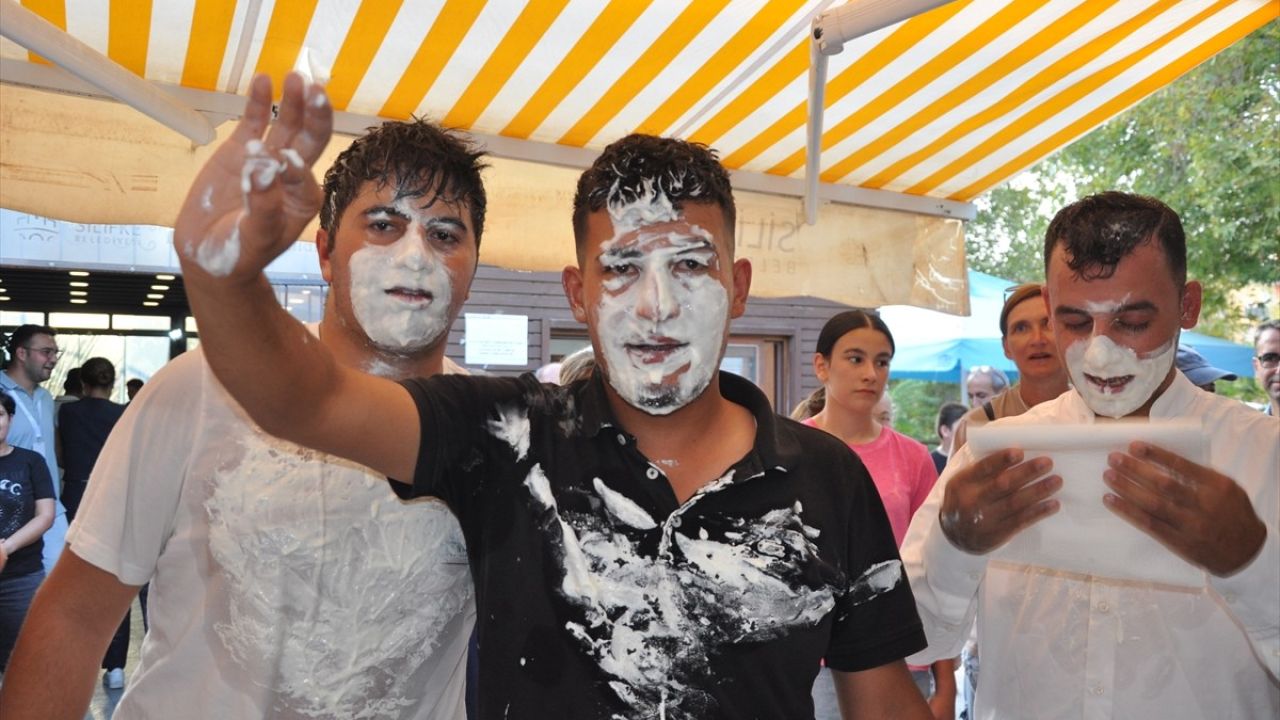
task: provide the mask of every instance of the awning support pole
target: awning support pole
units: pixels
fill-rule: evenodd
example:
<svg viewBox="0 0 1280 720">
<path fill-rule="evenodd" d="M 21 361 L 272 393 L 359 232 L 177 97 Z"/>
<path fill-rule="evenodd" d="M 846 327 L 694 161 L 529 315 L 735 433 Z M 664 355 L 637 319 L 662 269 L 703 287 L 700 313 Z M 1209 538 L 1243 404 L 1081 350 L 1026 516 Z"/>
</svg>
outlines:
<svg viewBox="0 0 1280 720">
<path fill-rule="evenodd" d="M 847 41 L 908 19 L 951 1 L 947 0 L 852 0 L 846 4 L 815 17 L 810 35 L 810 61 L 807 129 L 804 209 L 807 223 L 813 226 L 817 221 L 821 144 L 828 56 L 840 53 Z"/>
</svg>

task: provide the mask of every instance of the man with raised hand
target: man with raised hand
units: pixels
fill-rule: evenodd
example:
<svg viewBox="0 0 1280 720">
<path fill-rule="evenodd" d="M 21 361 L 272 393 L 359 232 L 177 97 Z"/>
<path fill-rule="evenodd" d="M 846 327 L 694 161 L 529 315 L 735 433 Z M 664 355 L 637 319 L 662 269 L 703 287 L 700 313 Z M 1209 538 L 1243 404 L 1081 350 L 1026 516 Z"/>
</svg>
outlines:
<svg viewBox="0 0 1280 720">
<path fill-rule="evenodd" d="M 1204 573 L 1200 587 L 1184 587 L 1065 571 L 987 558 L 990 552 L 1060 508 L 1054 494 L 1063 486 L 1048 460 L 1008 448 L 977 460 L 967 445 L 952 460 L 907 532 L 903 555 L 930 642 L 924 658 L 953 656 L 966 639 L 970 621 L 977 616 L 983 670 L 976 697 L 976 718 L 1264 718 L 1280 713 L 1280 538 L 1280 423 L 1234 401 L 1196 389 L 1173 365 L 1180 332 L 1197 324 L 1202 287 L 1186 278 L 1186 245 L 1178 215 L 1155 199 L 1110 191 L 1080 200 L 1059 212 L 1047 230 L 1045 299 L 1061 359 L 1072 380 L 1073 390 L 995 425 L 1101 424 L 1117 417 L 1141 421 L 1199 418 L 1210 443 L 1205 466 L 1149 443 L 1135 442 L 1108 456 L 1103 478 L 1109 490 L 1096 500 Z"/>
<path fill-rule="evenodd" d="M 434 377 L 397 383 L 351 370 L 319 348 L 304 365 L 284 366 L 316 344 L 274 303 L 260 271 L 320 206 L 307 169 L 327 138 L 329 108 L 322 90 L 288 77 L 278 121 L 268 130 L 270 83 L 257 77 L 244 120 L 197 178 L 174 235 L 211 367 L 251 414 L 271 432 L 356 460 L 388 475 L 399 494 L 441 497 L 459 517 L 476 581 L 480 652 L 479 714 L 483 718 L 715 718 L 812 716 L 810 690 L 822 656 L 840 675 L 847 718 L 929 717 L 901 658 L 924 645 L 884 512 L 866 470 L 840 442 L 777 417 L 755 386 L 718 372 L 730 320 L 745 311 L 751 264 L 733 257 L 734 206 L 727 174 L 710 151 L 694 144 L 636 135 L 612 144 L 580 180 L 573 214 L 579 266 L 565 269 L 563 281 L 575 317 L 587 323 L 600 371 L 566 388 L 523 378 Z M 197 259 L 235 254 L 211 273 Z M 257 340 L 250 349 L 237 341 L 246 332 Z M 273 177 L 244 168 L 278 168 Z"/>
<path fill-rule="evenodd" d="M 351 462 L 272 438 L 257 428 L 209 371 L 201 348 L 163 367 L 117 426 L 99 460 L 70 536 L 70 550 L 51 576 L 30 617 L 0 704 L 7 717 L 81 718 L 90 699 L 92 669 L 139 585 L 150 581 L 150 625 L 139 665 L 115 711 L 114 718 L 397 718 L 405 720 L 459 720 L 464 716 L 465 654 L 475 615 L 462 531 L 443 502 L 402 503 L 386 490 L 386 480 Z M 359 138 L 336 159 L 325 180 L 316 245 L 323 276 L 331 287 L 319 326 L 292 328 L 307 339 L 307 350 L 274 360 L 288 403 L 316 389 L 293 385 L 289 378 L 323 348 L 322 361 L 398 379 L 459 371 L 444 355 L 449 327 L 464 303 L 475 271 L 486 206 L 479 155 L 466 138 L 424 121 L 386 123 Z M 233 337 L 235 375 L 259 372 L 261 336 L 246 324 Z M 272 171 L 260 158 L 248 164 L 250 174 Z M 258 94 L 250 113 L 269 107 L 269 97 Z M 195 201 L 221 204 L 229 195 L 215 193 Z M 26 678 L 61 677 L 60 683 L 26 682 Z"/>
</svg>

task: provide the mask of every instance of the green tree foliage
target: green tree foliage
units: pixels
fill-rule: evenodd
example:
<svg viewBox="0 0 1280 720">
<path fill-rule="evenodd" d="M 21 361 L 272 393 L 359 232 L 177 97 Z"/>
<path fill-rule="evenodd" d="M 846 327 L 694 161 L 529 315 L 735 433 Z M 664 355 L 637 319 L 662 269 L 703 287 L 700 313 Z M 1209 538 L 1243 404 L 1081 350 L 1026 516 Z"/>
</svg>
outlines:
<svg viewBox="0 0 1280 720">
<path fill-rule="evenodd" d="M 957 384 L 939 383 L 906 379 L 890 381 L 888 390 L 894 401 L 897 411 L 894 423 L 894 429 L 925 444 L 932 449 L 938 442 L 934 424 L 939 409 L 943 403 L 959 401 L 959 393 Z"/>
<path fill-rule="evenodd" d="M 979 200 L 979 214 L 967 229 L 971 267 L 1020 282 L 1043 277 L 1042 246 L 1044 231 L 1055 210 L 1074 199 L 1101 190 L 1116 189 L 1156 196 L 1178 211 L 1188 234 L 1188 273 L 1205 284 L 1205 308 L 1198 330 L 1220 336 L 1233 336 L 1252 322 L 1229 294 L 1246 284 L 1280 282 L 1280 21 L 1270 23 L 1123 113 Z"/>
</svg>

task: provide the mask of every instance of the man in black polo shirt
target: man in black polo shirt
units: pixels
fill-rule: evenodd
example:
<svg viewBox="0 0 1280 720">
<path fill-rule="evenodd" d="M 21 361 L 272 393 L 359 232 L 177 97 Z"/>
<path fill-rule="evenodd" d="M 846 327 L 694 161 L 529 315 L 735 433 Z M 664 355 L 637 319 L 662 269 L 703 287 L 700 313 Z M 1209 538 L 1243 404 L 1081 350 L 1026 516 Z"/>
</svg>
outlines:
<svg viewBox="0 0 1280 720">
<path fill-rule="evenodd" d="M 599 365 L 594 377 L 564 388 L 521 379 L 440 377 L 398 384 L 338 366 L 275 302 L 260 270 L 290 243 L 318 207 L 309 170 L 328 138 L 332 116 L 322 89 L 288 77 L 278 120 L 267 135 L 271 84 L 255 77 L 244 120 L 199 175 L 177 222 L 175 237 L 210 366 L 255 420 L 271 433 L 370 465 L 391 477 L 398 494 L 440 496 L 459 515 L 478 592 L 481 718 L 811 718 L 810 689 L 822 657 L 836 672 L 846 718 L 928 718 L 928 711 L 900 659 L 925 644 L 879 497 L 860 461 L 835 439 L 777 417 L 754 386 L 718 371 L 730 319 L 745 311 L 751 264 L 733 258 L 734 206 L 726 172 L 705 147 L 637 135 L 612 144 L 579 181 L 573 219 L 580 266 L 565 269 L 564 286 L 575 316 L 587 323 Z"/>
</svg>

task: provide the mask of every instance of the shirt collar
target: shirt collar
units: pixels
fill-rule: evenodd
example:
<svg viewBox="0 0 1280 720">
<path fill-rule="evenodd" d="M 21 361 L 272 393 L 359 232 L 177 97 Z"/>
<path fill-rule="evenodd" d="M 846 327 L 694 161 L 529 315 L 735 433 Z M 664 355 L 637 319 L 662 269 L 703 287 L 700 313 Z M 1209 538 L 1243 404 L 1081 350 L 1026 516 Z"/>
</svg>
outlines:
<svg viewBox="0 0 1280 720">
<path fill-rule="evenodd" d="M 784 432 L 768 399 L 753 383 L 732 373 L 719 372 L 719 389 L 725 398 L 746 408 L 752 415 L 756 424 L 754 452 L 763 468 L 785 467 L 794 464 L 800 454 L 800 448 L 793 432 Z M 583 434 L 593 437 L 605 429 L 619 426 L 609 406 L 602 373 L 597 372 L 570 391 L 576 396 L 575 401 L 580 409 Z"/>
</svg>

